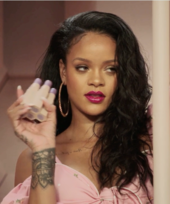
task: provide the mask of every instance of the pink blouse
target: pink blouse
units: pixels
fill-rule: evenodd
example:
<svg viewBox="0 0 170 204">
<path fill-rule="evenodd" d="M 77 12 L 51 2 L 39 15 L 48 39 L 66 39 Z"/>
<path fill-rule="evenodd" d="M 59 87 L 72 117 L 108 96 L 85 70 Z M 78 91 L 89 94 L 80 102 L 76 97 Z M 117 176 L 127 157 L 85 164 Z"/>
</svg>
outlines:
<svg viewBox="0 0 170 204">
<path fill-rule="evenodd" d="M 116 186 L 109 188 L 105 187 L 100 194 L 97 189 L 93 183 L 84 175 L 76 170 L 68 166 L 61 163 L 56 156 L 55 174 L 55 178 L 54 183 L 55 181 L 56 195 L 56 204 L 150 204 L 146 194 L 142 188 L 138 189 L 137 187 L 139 184 L 137 176 L 132 183 L 125 187 L 124 187 L 122 192 L 124 195 L 119 194 L 118 190 L 117 190 Z M 29 176 L 24 182 L 19 184 L 8 193 L 2 201 L 1 204 L 27 204 L 30 192 L 31 178 L 33 176 Z M 149 180 L 146 183 L 149 193 L 150 199 L 153 200 L 153 188 Z M 150 164 L 151 170 L 153 167 L 153 162 L 152 157 L 148 154 L 148 160 Z"/>
<path fill-rule="evenodd" d="M 62 164 L 56 155 L 55 174 L 54 180 L 56 192 L 56 204 L 150 204 L 146 192 L 142 188 L 138 189 L 139 181 L 138 177 L 135 177 L 131 184 L 125 187 L 124 187 L 122 191 L 123 195 L 119 193 L 116 186 L 109 188 L 106 187 L 99 193 L 97 189 L 93 183 L 84 175 L 78 171 L 66 165 Z M 29 195 L 30 191 L 31 181 L 32 176 L 29 176 L 24 182 L 19 184 L 8 193 L 4 198 L 0 204 L 28 204 Z M 146 185 L 148 189 L 151 202 L 153 204 L 153 186 L 151 185 L 149 180 L 147 180 Z M 151 168 L 153 171 L 153 160 L 152 156 L 148 155 L 147 156 Z M 149 113 L 150 115 L 152 107 L 150 105 Z M 148 130 L 151 134 L 152 129 Z M 146 151 L 142 153 L 147 153 L 147 149 Z"/>
</svg>

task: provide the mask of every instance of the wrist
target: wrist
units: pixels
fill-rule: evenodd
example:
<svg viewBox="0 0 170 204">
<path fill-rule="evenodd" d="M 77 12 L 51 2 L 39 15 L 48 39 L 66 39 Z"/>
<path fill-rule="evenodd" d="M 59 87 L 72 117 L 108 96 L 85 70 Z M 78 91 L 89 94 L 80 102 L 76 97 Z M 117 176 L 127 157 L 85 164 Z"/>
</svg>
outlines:
<svg viewBox="0 0 170 204">
<path fill-rule="evenodd" d="M 55 147 L 50 147 L 52 148 L 49 148 L 38 151 L 33 152 L 32 157 L 32 178 L 31 187 L 34 189 L 39 185 L 43 187 L 44 188 L 48 185 L 54 185 L 54 179 L 55 161 Z"/>
<path fill-rule="evenodd" d="M 34 153 L 47 150 L 53 150 L 54 151 L 55 150 L 55 146 L 53 145 L 49 145 L 51 144 L 47 145 L 46 145 L 34 147 L 32 149 L 33 154 Z"/>
<path fill-rule="evenodd" d="M 35 149 L 34 149 L 32 154 L 32 158 L 33 160 L 40 159 L 48 159 L 52 160 L 50 159 L 55 159 L 55 147 L 40 147 Z"/>
</svg>

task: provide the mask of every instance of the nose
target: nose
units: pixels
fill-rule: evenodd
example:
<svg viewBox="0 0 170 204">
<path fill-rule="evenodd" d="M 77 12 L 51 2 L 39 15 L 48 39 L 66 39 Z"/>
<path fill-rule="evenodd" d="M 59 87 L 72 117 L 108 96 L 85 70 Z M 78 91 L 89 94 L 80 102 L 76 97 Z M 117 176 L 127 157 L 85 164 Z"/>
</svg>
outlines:
<svg viewBox="0 0 170 204">
<path fill-rule="evenodd" d="M 104 86 L 105 82 L 104 83 L 104 78 L 100 70 L 99 69 L 95 69 L 95 70 L 91 72 L 89 76 L 88 83 L 90 85 L 92 85 L 96 87 L 100 86 Z"/>
</svg>

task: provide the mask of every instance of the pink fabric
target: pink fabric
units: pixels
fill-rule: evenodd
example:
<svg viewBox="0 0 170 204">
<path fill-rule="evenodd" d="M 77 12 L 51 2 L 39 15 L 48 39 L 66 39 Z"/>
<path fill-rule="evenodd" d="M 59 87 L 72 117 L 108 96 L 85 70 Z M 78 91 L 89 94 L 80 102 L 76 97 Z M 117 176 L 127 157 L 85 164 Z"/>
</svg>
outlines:
<svg viewBox="0 0 170 204">
<path fill-rule="evenodd" d="M 138 178 L 136 177 L 133 182 L 133 184 L 128 185 L 122 192 L 127 195 L 120 195 L 118 192 L 116 187 L 108 188 L 103 189 L 100 194 L 92 182 L 85 176 L 79 172 L 61 163 L 56 156 L 55 176 L 56 198 L 56 204 L 146 204 L 149 202 L 146 194 L 142 188 L 137 189 L 138 183 Z M 2 204 L 19 204 L 17 203 L 27 204 L 29 196 L 30 191 L 31 179 L 30 175 L 24 182 L 19 184 L 13 189 L 8 193 L 1 203 Z M 148 180 L 146 184 L 148 187 L 151 199 L 153 198 L 153 187 Z M 152 157 L 148 155 L 148 158 L 151 168 L 153 167 L 152 161 Z"/>
<path fill-rule="evenodd" d="M 138 177 L 134 178 L 133 182 L 124 188 L 122 192 L 124 195 L 120 195 L 115 185 L 113 188 L 104 188 L 100 194 L 92 182 L 84 175 L 72 168 L 61 163 L 56 156 L 55 175 L 56 200 L 56 204 L 148 204 L 150 203 L 148 199 L 146 194 L 142 188 L 138 189 L 139 183 Z M 19 204 L 17 203 L 27 204 L 29 196 L 30 191 L 31 179 L 30 175 L 24 182 L 19 184 L 13 189 L 8 193 L 2 201 L 1 204 Z M 146 184 L 149 191 L 149 195 L 153 204 L 153 188 L 149 181 L 147 181 Z M 149 155 L 147 155 L 148 159 L 151 169 L 153 169 L 153 158 Z"/>
</svg>

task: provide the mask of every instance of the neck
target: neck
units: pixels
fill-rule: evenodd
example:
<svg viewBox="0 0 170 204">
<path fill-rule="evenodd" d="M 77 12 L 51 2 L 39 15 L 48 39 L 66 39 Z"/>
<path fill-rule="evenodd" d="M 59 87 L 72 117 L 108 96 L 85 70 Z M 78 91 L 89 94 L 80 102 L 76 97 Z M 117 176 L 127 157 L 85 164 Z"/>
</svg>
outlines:
<svg viewBox="0 0 170 204">
<path fill-rule="evenodd" d="M 100 131 L 103 126 L 103 124 L 99 123 L 98 122 L 95 126 L 94 132 L 93 130 L 93 126 L 95 122 L 99 117 L 95 116 L 87 116 L 83 114 L 73 114 L 72 116 L 72 120 L 70 125 L 67 129 L 66 140 L 69 142 L 79 142 L 88 141 L 86 140 L 92 138 L 96 139 L 97 138 L 96 135 L 99 136 Z"/>
</svg>

